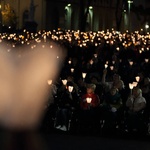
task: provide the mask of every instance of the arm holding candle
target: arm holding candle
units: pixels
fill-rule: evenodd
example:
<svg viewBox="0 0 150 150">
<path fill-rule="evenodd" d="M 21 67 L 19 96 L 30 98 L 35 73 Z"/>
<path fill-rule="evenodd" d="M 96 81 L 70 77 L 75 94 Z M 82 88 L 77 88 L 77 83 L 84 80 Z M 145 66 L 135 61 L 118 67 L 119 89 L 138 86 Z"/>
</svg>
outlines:
<svg viewBox="0 0 150 150">
<path fill-rule="evenodd" d="M 81 109 L 86 109 L 98 107 L 100 103 L 100 101 L 99 97 L 95 94 L 92 94 L 89 98 L 87 94 L 85 94 L 85 96 L 84 94 L 80 103 Z"/>
</svg>

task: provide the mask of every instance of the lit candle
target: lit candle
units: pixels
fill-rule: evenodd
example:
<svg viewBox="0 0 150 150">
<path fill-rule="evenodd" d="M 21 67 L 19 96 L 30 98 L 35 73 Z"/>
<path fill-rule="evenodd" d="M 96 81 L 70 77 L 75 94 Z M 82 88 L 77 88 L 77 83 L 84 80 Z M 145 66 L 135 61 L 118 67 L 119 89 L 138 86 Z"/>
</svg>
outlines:
<svg viewBox="0 0 150 150">
<path fill-rule="evenodd" d="M 149 59 L 145 59 L 145 62 L 148 63 L 149 61 Z"/>
<path fill-rule="evenodd" d="M 68 91 L 71 93 L 73 90 L 73 86 L 68 86 Z"/>
<path fill-rule="evenodd" d="M 114 66 L 110 66 L 110 70 L 114 70 Z"/>
<path fill-rule="evenodd" d="M 71 60 L 69 60 L 68 63 L 71 64 Z"/>
<path fill-rule="evenodd" d="M 97 58 L 97 54 L 94 54 L 94 57 Z"/>
<path fill-rule="evenodd" d="M 109 62 L 107 60 L 106 62 L 107 66 Z"/>
<path fill-rule="evenodd" d="M 134 82 L 132 83 L 133 87 L 136 87 L 138 84 L 138 82 Z"/>
<path fill-rule="evenodd" d="M 84 80 L 85 78 L 87 73 L 82 73 L 82 76 Z"/>
<path fill-rule="evenodd" d="M 74 72 L 74 68 L 71 68 L 71 72 L 73 73 Z"/>
<path fill-rule="evenodd" d="M 115 49 L 118 51 L 121 49 L 118 47 Z"/>
<path fill-rule="evenodd" d="M 65 79 L 63 80 L 62 81 L 63 85 L 66 85 L 67 84 L 67 80 Z"/>
<path fill-rule="evenodd" d="M 107 63 L 106 65 L 105 63 L 105 69 L 108 67 Z"/>
<path fill-rule="evenodd" d="M 112 64 L 115 64 L 115 61 L 112 61 Z"/>
<path fill-rule="evenodd" d="M 129 87 L 132 91 L 133 87 L 133 84 L 131 83 L 129 83 Z"/>
<path fill-rule="evenodd" d="M 86 98 L 86 102 L 89 103 L 91 103 L 92 99 L 93 98 L 88 98 L 90 97 Z"/>
<path fill-rule="evenodd" d="M 44 35 L 44 42 L 46 42 L 46 35 Z"/>
<path fill-rule="evenodd" d="M 93 64 L 93 60 L 91 58 L 90 62 L 91 66 Z"/>
<path fill-rule="evenodd" d="M 50 85 L 52 84 L 52 80 L 48 80 L 47 82 L 49 86 Z"/>
<path fill-rule="evenodd" d="M 130 60 L 129 63 L 131 67 L 133 65 L 133 61 Z"/>
<path fill-rule="evenodd" d="M 136 76 L 135 78 L 138 83 L 140 80 L 140 76 Z"/>
</svg>

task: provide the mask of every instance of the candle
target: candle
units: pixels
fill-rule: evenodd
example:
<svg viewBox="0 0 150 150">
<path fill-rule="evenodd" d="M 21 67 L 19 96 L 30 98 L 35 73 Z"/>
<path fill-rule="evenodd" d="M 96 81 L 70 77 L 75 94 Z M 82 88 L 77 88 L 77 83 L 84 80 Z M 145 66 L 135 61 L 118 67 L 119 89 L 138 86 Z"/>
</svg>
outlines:
<svg viewBox="0 0 150 150">
<path fill-rule="evenodd" d="M 130 60 L 129 63 L 131 67 L 133 65 L 133 61 Z"/>
<path fill-rule="evenodd" d="M 140 80 L 140 76 L 136 76 L 135 78 L 138 83 Z"/>
<path fill-rule="evenodd" d="M 52 80 L 48 80 L 47 82 L 49 86 L 50 85 L 52 84 Z"/>
<path fill-rule="evenodd" d="M 93 98 L 88 98 L 90 97 L 86 98 L 86 102 L 89 103 L 91 103 L 92 99 Z"/>
<path fill-rule="evenodd" d="M 71 68 L 71 72 L 73 73 L 74 72 L 74 68 Z"/>
<path fill-rule="evenodd" d="M 84 80 L 85 78 L 87 73 L 82 73 L 82 76 Z"/>
<path fill-rule="evenodd" d="M 105 69 L 108 67 L 107 63 L 106 65 L 105 63 Z"/>
<path fill-rule="evenodd" d="M 118 51 L 121 49 L 118 47 L 115 49 Z"/>
<path fill-rule="evenodd" d="M 114 66 L 110 66 L 110 70 L 114 70 Z"/>
<path fill-rule="evenodd" d="M 115 61 L 112 61 L 112 64 L 115 64 Z"/>
<path fill-rule="evenodd" d="M 139 82 L 134 82 L 132 83 L 133 87 L 136 87 L 138 83 Z"/>
<path fill-rule="evenodd" d="M 97 58 L 97 54 L 94 54 L 94 57 Z"/>
<path fill-rule="evenodd" d="M 145 59 L 145 62 L 148 63 L 149 61 L 149 59 Z"/>
<path fill-rule="evenodd" d="M 91 58 L 90 62 L 91 66 L 93 64 L 93 60 Z"/>
<path fill-rule="evenodd" d="M 71 64 L 71 60 L 69 60 L 68 63 Z"/>
<path fill-rule="evenodd" d="M 73 86 L 68 86 L 68 91 L 71 93 L 73 90 Z"/>
<path fill-rule="evenodd" d="M 133 87 L 133 84 L 131 83 L 129 83 L 129 87 L 132 91 Z"/>
<path fill-rule="evenodd" d="M 67 80 L 65 79 L 63 80 L 62 81 L 63 85 L 66 85 L 67 84 Z"/>
</svg>

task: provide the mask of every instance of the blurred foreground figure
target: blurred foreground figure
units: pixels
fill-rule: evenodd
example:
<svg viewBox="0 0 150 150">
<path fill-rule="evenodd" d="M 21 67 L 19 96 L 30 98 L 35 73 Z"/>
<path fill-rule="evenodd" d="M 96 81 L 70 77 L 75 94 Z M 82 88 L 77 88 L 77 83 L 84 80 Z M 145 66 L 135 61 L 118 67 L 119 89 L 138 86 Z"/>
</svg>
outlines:
<svg viewBox="0 0 150 150">
<path fill-rule="evenodd" d="M 49 98 L 51 91 L 49 83 L 50 80 L 54 81 L 57 77 L 63 61 L 64 57 L 64 51 L 62 55 L 62 50 L 59 46 L 52 42 L 46 43 L 32 43 L 25 47 L 13 48 L 8 46 L 8 44 L 4 45 L 0 44 L 0 105 L 0 124 L 3 130 L 4 128 L 11 133 L 17 133 L 12 135 L 15 136 L 16 134 L 18 139 L 23 137 L 22 133 L 36 130 L 39 126 L 43 116 L 44 112 L 45 106 Z"/>
</svg>

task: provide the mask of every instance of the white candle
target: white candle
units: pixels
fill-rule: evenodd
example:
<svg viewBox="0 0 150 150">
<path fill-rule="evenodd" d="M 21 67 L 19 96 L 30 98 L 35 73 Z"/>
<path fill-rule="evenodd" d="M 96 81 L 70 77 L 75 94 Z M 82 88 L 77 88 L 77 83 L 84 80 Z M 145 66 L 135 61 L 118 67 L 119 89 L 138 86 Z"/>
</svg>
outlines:
<svg viewBox="0 0 150 150">
<path fill-rule="evenodd" d="M 133 87 L 133 84 L 131 83 L 129 83 L 129 87 L 132 91 Z"/>
<path fill-rule="evenodd" d="M 52 84 L 52 80 L 48 80 L 47 82 L 49 86 L 50 85 Z"/>
<path fill-rule="evenodd" d="M 62 81 L 63 85 L 66 85 L 67 84 L 67 80 L 65 79 L 63 80 Z"/>
<path fill-rule="evenodd" d="M 129 61 L 130 66 L 134 65 L 133 64 L 133 61 Z"/>
<path fill-rule="evenodd" d="M 84 80 L 85 78 L 87 73 L 82 73 L 82 76 Z"/>
<path fill-rule="evenodd" d="M 134 82 L 132 83 L 133 87 L 136 87 L 138 83 L 139 82 Z"/>
<path fill-rule="evenodd" d="M 90 62 L 91 66 L 93 64 L 93 60 L 91 58 Z"/>
<path fill-rule="evenodd" d="M 86 98 L 86 102 L 89 103 L 91 103 L 92 99 L 93 98 Z"/>
<path fill-rule="evenodd" d="M 148 63 L 149 61 L 149 59 L 145 59 L 145 62 Z"/>
<path fill-rule="evenodd" d="M 73 90 L 73 86 L 68 86 L 68 91 L 71 93 Z"/>
<path fill-rule="evenodd" d="M 110 66 L 110 70 L 114 70 L 114 66 Z"/>
<path fill-rule="evenodd" d="M 136 76 L 135 78 L 138 83 L 140 80 L 140 76 Z"/>
<path fill-rule="evenodd" d="M 71 64 L 71 60 L 69 60 L 68 63 Z"/>
<path fill-rule="evenodd" d="M 71 68 L 71 72 L 73 73 L 74 72 L 74 68 Z"/>
<path fill-rule="evenodd" d="M 106 65 L 105 63 L 105 69 L 108 67 L 107 63 Z"/>
</svg>

